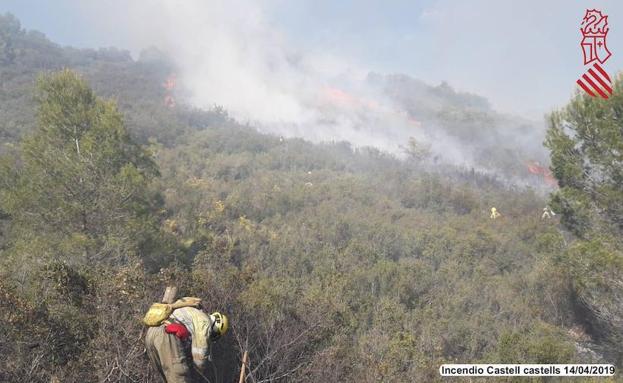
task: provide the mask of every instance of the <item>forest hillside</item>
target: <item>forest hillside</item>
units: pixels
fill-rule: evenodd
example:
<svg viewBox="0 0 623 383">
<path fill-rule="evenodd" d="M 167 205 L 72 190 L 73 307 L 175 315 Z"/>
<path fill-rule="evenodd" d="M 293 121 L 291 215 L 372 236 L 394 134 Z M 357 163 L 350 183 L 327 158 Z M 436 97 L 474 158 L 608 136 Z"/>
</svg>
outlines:
<svg viewBox="0 0 623 383">
<path fill-rule="evenodd" d="M 0 15 L 0 298 L 0 354 L 0 382 L 150 382 L 156 379 L 144 352 L 142 317 L 151 303 L 159 300 L 166 285 L 177 284 L 181 295 L 203 297 L 206 308 L 229 314 L 232 330 L 215 345 L 206 376 L 216 382 L 232 382 L 238 376 L 243 350 L 250 352 L 249 382 L 438 382 L 441 363 L 538 363 L 605 362 L 622 366 L 621 236 L 622 224 L 621 132 L 618 119 L 623 103 L 620 80 L 608 102 L 577 96 L 566 109 L 551 114 L 546 142 L 559 188 L 536 190 L 492 173 L 438 162 L 418 141 L 406 142 L 404 159 L 375 149 L 344 143 L 319 143 L 267 134 L 234 120 L 221 106 L 206 111 L 168 100 L 167 77 L 176 70 L 174 62 L 154 49 L 146 49 L 136 61 L 126 52 L 113 49 L 81 50 L 55 45 L 41 33 L 22 29 L 17 18 Z M 436 96 L 495 116 L 483 98 L 442 89 Z M 435 88 L 406 80 L 395 95 L 415 109 L 421 96 Z M 485 160 L 509 164 L 503 149 Z M 369 80 L 386 86 L 400 77 L 381 76 Z M 549 219 L 541 216 L 548 203 L 557 214 Z M 598 134 L 588 128 L 590 121 L 600 121 Z M 490 207 L 496 207 L 502 216 L 491 220 Z M 409 86 L 428 91 L 409 94 Z"/>
</svg>

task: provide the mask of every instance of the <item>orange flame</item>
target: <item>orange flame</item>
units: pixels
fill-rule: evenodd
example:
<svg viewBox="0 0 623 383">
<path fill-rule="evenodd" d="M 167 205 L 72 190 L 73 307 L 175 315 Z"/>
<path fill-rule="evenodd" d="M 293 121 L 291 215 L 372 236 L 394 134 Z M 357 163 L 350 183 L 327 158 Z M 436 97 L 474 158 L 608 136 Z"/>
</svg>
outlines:
<svg viewBox="0 0 623 383">
<path fill-rule="evenodd" d="M 163 86 L 166 90 L 170 91 L 174 89 L 176 86 L 176 75 L 177 74 L 173 73 L 169 75 L 163 84 Z"/>
</svg>

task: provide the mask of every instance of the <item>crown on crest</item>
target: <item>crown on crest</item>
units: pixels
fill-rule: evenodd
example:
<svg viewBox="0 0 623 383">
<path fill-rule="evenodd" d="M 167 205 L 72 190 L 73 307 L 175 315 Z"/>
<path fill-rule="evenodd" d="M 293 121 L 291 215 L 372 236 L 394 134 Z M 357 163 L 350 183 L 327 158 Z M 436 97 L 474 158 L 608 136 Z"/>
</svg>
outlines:
<svg viewBox="0 0 623 383">
<path fill-rule="evenodd" d="M 585 16 L 582 20 L 581 27 L 580 29 L 584 37 L 605 37 L 609 31 L 607 18 L 609 16 L 603 15 L 601 11 L 594 9 L 590 10 L 586 10 Z"/>
</svg>

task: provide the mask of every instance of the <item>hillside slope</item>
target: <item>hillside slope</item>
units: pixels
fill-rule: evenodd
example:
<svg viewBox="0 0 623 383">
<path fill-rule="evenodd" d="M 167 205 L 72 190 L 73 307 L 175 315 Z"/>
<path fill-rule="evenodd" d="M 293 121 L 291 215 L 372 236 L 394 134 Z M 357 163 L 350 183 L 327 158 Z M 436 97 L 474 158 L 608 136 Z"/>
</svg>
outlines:
<svg viewBox="0 0 623 383">
<path fill-rule="evenodd" d="M 591 335 L 581 326 L 567 274 L 558 257 L 566 245 L 556 219 L 541 220 L 541 212 L 547 201 L 535 192 L 504 183 L 488 175 L 447 166 L 434 167 L 415 158 L 400 160 L 371 148 L 352 148 L 347 143 L 313 144 L 297 138 L 284 139 L 260 133 L 229 118 L 224 110 L 200 111 L 185 106 L 163 107 L 164 82 L 173 67 L 153 50 L 136 61 L 116 50 L 92 51 L 57 47 L 38 33 L 22 31 L 14 18 L 5 15 L 0 21 L 3 49 L 0 55 L 0 123 L 4 149 L 0 207 L 3 226 L 0 260 L 0 353 L 14 357 L 0 361 L 0 380 L 15 382 L 49 382 L 52 375 L 63 381 L 150 382 L 154 377 L 143 352 L 141 316 L 168 283 L 177 283 L 183 295 L 202 296 L 208 308 L 229 313 L 233 331 L 214 347 L 216 381 L 234 381 L 243 349 L 250 352 L 252 375 L 257 381 L 438 382 L 438 367 L 443 362 L 540 363 L 591 362 L 602 357 L 585 350 L 592 345 Z M 74 200 L 62 187 L 74 179 L 102 172 L 104 168 L 68 168 L 55 183 L 24 196 L 21 186 L 29 183 L 28 155 L 45 175 L 48 164 L 28 150 L 28 137 L 49 133 L 36 117 L 43 91 L 33 81 L 40 72 L 53 71 L 67 66 L 82 74 L 98 96 L 115 98 L 128 131 L 159 169 L 159 178 L 120 172 L 152 199 L 150 206 L 130 206 L 137 219 L 122 221 L 133 235 L 127 238 L 115 227 L 103 231 L 95 223 L 88 232 L 70 217 L 53 227 L 42 222 L 45 233 L 18 217 L 29 217 L 30 209 L 14 200 L 62 195 L 72 208 Z M 112 223 L 116 217 L 106 211 L 107 186 L 95 183 L 91 186 L 103 203 L 94 207 Z M 59 211 L 41 204 L 36 213 L 58 218 Z M 111 249 L 129 249 L 127 253 L 101 259 L 100 254 L 115 254 Z M 503 215 L 494 221 L 488 217 L 492 205 Z M 57 150 L 73 158 L 75 147 L 70 145 Z M 135 145 L 125 140 L 111 151 L 122 154 L 124 145 Z M 48 246 L 44 238 L 55 239 L 55 246 Z M 118 116 L 112 105 L 106 116 Z"/>
</svg>

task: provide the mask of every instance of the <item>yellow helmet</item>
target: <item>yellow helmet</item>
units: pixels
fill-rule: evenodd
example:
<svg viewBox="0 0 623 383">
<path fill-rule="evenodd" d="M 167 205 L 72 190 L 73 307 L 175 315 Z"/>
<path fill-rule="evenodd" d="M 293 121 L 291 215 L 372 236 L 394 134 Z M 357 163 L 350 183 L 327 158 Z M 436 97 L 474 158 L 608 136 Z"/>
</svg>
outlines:
<svg viewBox="0 0 623 383">
<path fill-rule="evenodd" d="M 210 315 L 212 322 L 212 330 L 213 338 L 219 338 L 227 332 L 228 328 L 228 318 L 224 315 L 219 312 L 215 312 Z"/>
</svg>

